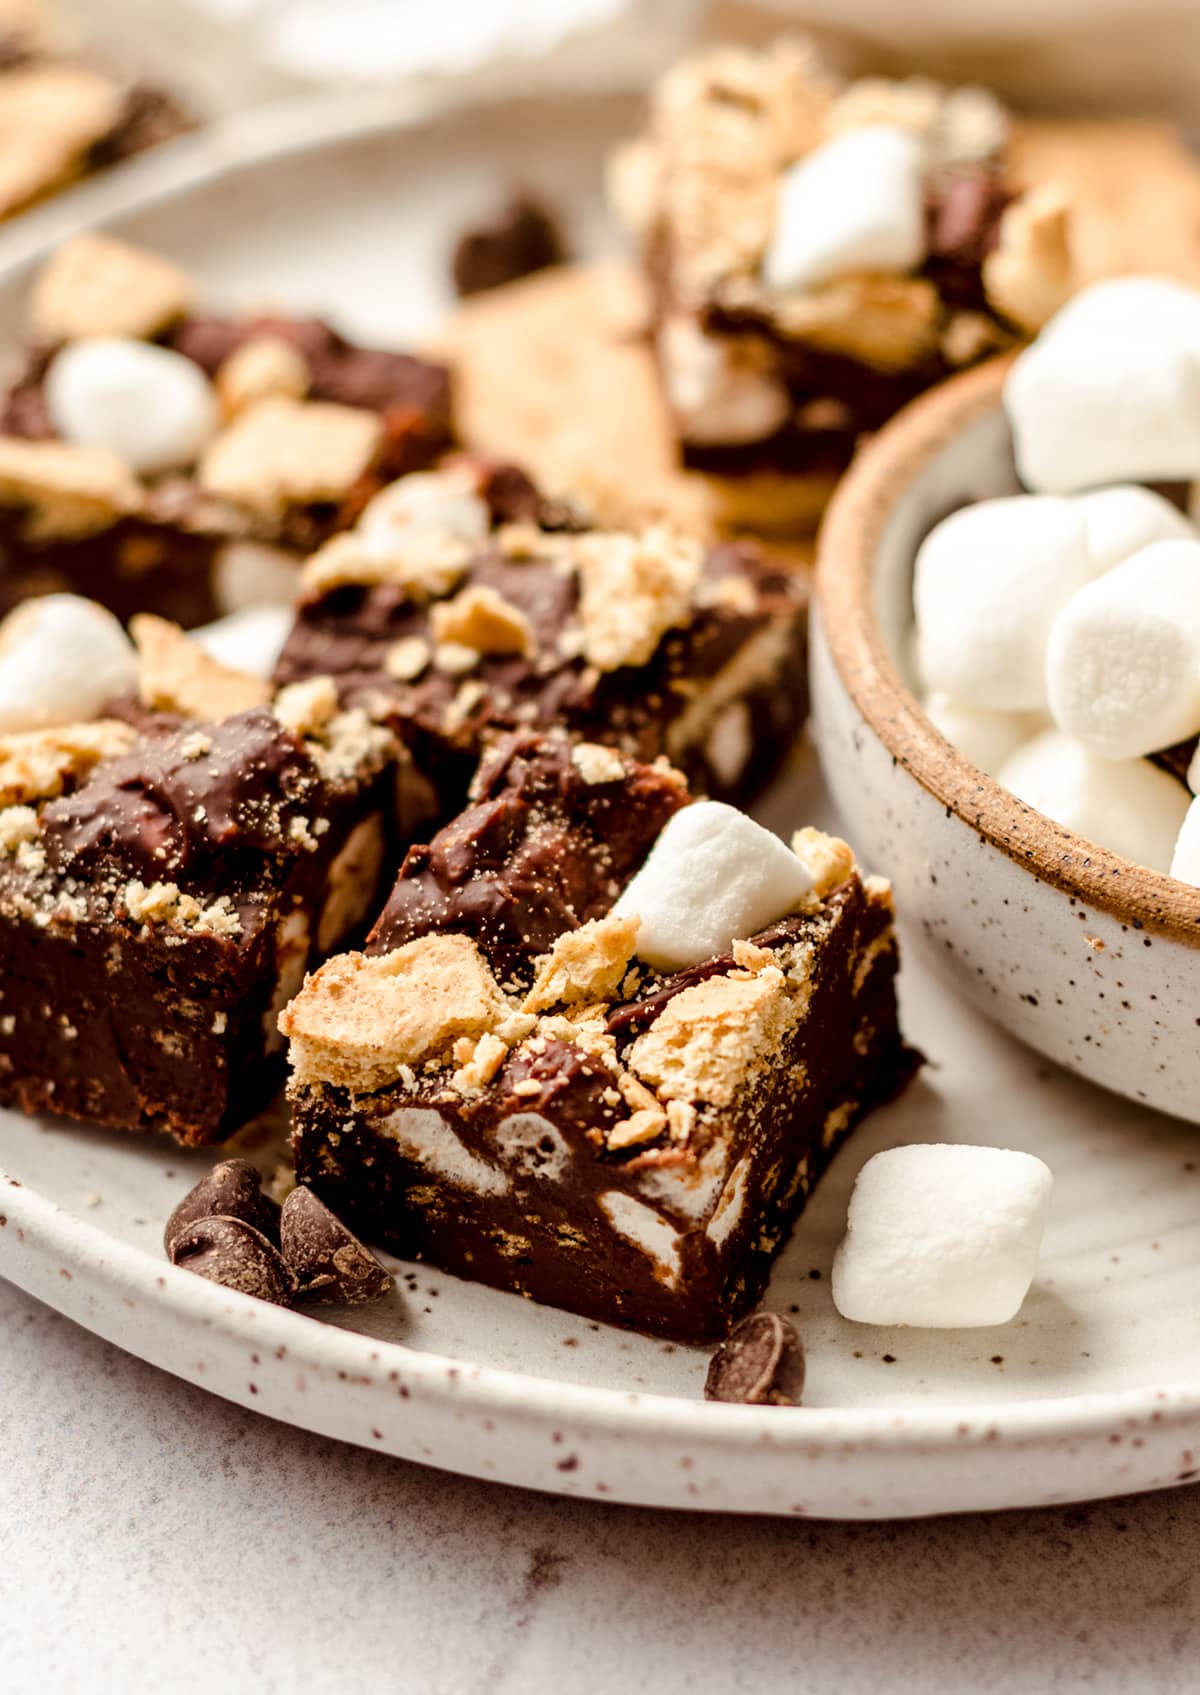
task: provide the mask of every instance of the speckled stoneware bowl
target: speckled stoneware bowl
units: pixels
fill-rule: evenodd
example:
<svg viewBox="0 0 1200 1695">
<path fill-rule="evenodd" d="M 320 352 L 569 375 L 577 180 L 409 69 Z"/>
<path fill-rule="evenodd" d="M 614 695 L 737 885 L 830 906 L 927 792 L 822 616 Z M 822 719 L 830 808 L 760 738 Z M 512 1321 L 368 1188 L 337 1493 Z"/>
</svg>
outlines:
<svg viewBox="0 0 1200 1695">
<path fill-rule="evenodd" d="M 1018 489 L 1001 398 L 1007 358 L 958 377 L 905 409 L 861 454 L 828 510 L 819 550 L 817 610 L 813 620 L 812 671 L 815 729 L 828 782 L 861 856 L 892 878 L 909 931 L 921 934 L 958 991 L 1019 1038 L 1094 1082 L 1195 1123 L 1200 1118 L 1200 891 L 1134 864 L 1064 829 L 1020 801 L 951 746 L 923 715 L 909 681 L 912 567 L 918 544 L 934 523 L 961 504 Z"/>
</svg>

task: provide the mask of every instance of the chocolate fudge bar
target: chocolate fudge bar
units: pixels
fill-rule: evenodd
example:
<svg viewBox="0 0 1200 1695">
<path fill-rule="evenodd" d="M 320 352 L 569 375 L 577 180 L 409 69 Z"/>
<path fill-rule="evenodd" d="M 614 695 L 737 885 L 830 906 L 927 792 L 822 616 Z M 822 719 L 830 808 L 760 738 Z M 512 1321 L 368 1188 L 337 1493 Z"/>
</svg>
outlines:
<svg viewBox="0 0 1200 1695">
<path fill-rule="evenodd" d="M 753 542 L 705 546 L 662 527 L 639 534 L 581 529 L 573 516 L 543 499 L 520 471 L 473 458 L 385 489 L 353 532 L 336 537 L 305 563 L 296 625 L 279 660 L 277 678 L 285 684 L 322 672 L 335 677 L 344 705 L 362 707 L 401 736 L 431 787 L 426 816 L 439 821 L 460 806 L 485 742 L 510 729 L 562 727 L 580 739 L 610 744 L 643 761 L 665 754 L 701 791 L 725 798 L 745 798 L 761 785 L 785 756 L 806 713 L 805 592 L 802 582 L 764 557 Z"/>
<path fill-rule="evenodd" d="M 364 951 L 339 954 L 312 975 L 280 1020 L 289 1039 L 296 1175 L 366 1237 L 460 1275 L 610 1322 L 690 1342 L 718 1336 L 761 1294 L 773 1258 L 815 1181 L 862 1112 L 901 1085 L 912 1065 L 898 1032 L 894 985 L 897 957 L 889 886 L 860 874 L 845 843 L 803 830 L 793 846 L 810 871 L 811 893 L 762 931 L 689 968 L 665 975 L 637 959 L 640 918 L 612 910 L 668 823 L 692 803 L 683 778 L 663 762 L 641 765 L 607 747 L 517 732 L 484 759 L 467 809 L 424 846 L 413 847 Z"/>
<path fill-rule="evenodd" d="M 786 479 L 840 470 L 862 432 L 875 429 L 911 397 L 942 377 L 1033 334 L 1067 296 L 1071 283 L 1067 204 L 1049 183 L 1023 195 L 1009 168 L 1008 115 L 991 95 L 979 88 L 948 89 L 924 80 L 865 79 L 841 85 L 824 69 L 808 42 L 787 38 L 760 52 L 722 47 L 687 59 L 667 74 L 654 95 L 647 131 L 614 158 L 611 182 L 616 207 L 640 239 L 652 294 L 654 339 L 665 394 L 674 414 L 682 456 L 687 464 L 722 476 L 779 478 L 779 498 L 787 501 Z M 901 268 L 845 266 L 802 286 L 782 283 L 769 259 L 786 215 L 788 174 L 828 144 L 879 125 L 917 137 L 923 162 L 913 192 L 924 195 L 924 230 L 915 262 Z M 848 185 L 828 214 L 847 224 Z"/>
<path fill-rule="evenodd" d="M 373 492 L 400 475 L 433 462 L 451 442 L 451 386 L 447 369 L 406 354 L 356 346 L 323 321 L 274 315 L 231 320 L 197 311 L 191 281 L 172 262 L 104 235 L 88 234 L 65 243 L 35 282 L 31 298 L 31 342 L 0 409 L 0 612 L 32 594 L 66 589 L 100 600 L 123 618 L 147 609 L 189 628 L 256 601 L 286 599 L 295 590 L 295 560 L 356 519 Z M 63 437 L 63 379 L 54 405 L 56 361 L 93 338 L 164 349 L 203 375 L 193 404 L 205 409 L 193 454 L 148 472 L 130 461 L 111 432 L 95 426 L 89 439 Z M 143 371 L 144 360 L 131 376 L 104 374 L 105 383 L 145 383 L 144 409 L 172 406 L 179 374 Z M 164 433 L 176 420 L 164 415 Z"/>
<path fill-rule="evenodd" d="M 162 1129 L 189 1145 L 220 1139 L 263 1107 L 280 1081 L 283 1045 L 275 1021 L 312 962 L 357 933 L 375 910 L 391 821 L 393 739 L 360 712 L 340 713 L 331 685 L 314 682 L 274 697 L 263 680 L 216 665 L 175 627 L 150 617 L 134 628 L 142 650 L 138 699 L 119 702 L 100 720 L 0 736 L 0 1101 L 28 1112 L 49 1111 L 124 1130 Z"/>
</svg>

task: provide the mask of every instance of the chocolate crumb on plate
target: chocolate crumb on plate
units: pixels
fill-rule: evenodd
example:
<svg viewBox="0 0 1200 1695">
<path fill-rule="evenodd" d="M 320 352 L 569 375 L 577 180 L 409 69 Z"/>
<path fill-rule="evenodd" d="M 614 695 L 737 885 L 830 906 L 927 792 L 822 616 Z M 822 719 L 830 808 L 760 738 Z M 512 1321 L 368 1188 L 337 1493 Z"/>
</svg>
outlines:
<svg viewBox="0 0 1200 1695">
<path fill-rule="evenodd" d="M 311 1190 L 301 1185 L 289 1194 L 282 1209 L 281 1240 L 283 1255 L 303 1297 L 320 1301 L 356 1304 L 380 1298 L 392 1288 L 393 1279 L 380 1262 Z"/>
<path fill-rule="evenodd" d="M 805 1378 L 805 1357 L 797 1328 L 779 1314 L 760 1310 L 741 1321 L 713 1354 L 707 1373 L 704 1392 L 706 1400 L 755 1405 L 799 1406 Z"/>
<path fill-rule="evenodd" d="M 239 1217 L 214 1216 L 198 1218 L 175 1235 L 169 1252 L 173 1264 L 231 1289 L 283 1306 L 290 1306 L 295 1290 L 295 1281 L 282 1256 L 263 1233 Z"/>
<path fill-rule="evenodd" d="M 272 1242 L 277 1243 L 279 1238 L 280 1206 L 261 1191 L 261 1175 L 248 1161 L 235 1158 L 220 1162 L 195 1185 L 173 1210 L 164 1231 L 164 1247 L 170 1256 L 174 1240 L 199 1220 L 218 1216 L 234 1218 L 251 1226 Z"/>
<path fill-rule="evenodd" d="M 452 275 L 457 294 L 464 297 L 510 283 L 530 274 L 563 262 L 567 256 L 558 221 L 544 205 L 526 192 L 516 193 L 492 221 L 463 231 L 452 256 Z"/>
</svg>

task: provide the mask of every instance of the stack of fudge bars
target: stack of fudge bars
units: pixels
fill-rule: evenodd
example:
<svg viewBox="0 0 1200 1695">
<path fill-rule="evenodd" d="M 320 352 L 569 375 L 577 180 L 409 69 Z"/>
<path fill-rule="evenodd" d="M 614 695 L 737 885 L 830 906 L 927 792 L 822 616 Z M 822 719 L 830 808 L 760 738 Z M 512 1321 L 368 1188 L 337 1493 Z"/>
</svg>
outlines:
<svg viewBox="0 0 1200 1695">
<path fill-rule="evenodd" d="M 861 1113 L 902 1084 L 911 1064 L 895 1016 L 896 950 L 888 885 L 860 874 L 845 843 L 803 830 L 792 843 L 812 891 L 758 933 L 674 974 L 638 960 L 636 920 L 612 912 L 669 820 L 701 795 L 747 802 L 785 759 L 805 715 L 805 588 L 748 543 L 708 545 L 669 530 L 601 531 L 571 505 L 545 497 L 519 469 L 455 451 L 393 480 L 381 442 L 421 440 L 420 466 L 451 436 L 442 374 L 413 360 L 396 367 L 438 397 L 401 429 L 368 375 L 356 397 L 379 404 L 372 449 L 336 502 L 288 504 L 308 469 L 298 446 L 240 457 L 236 508 L 324 537 L 298 569 L 298 610 L 273 678 L 229 669 L 161 615 L 135 616 L 136 685 L 89 721 L 30 726 L 0 737 L 0 1101 L 124 1130 L 164 1130 L 188 1145 L 219 1141 L 270 1101 L 289 1061 L 297 1175 L 367 1234 L 405 1256 L 602 1318 L 685 1340 L 720 1334 L 761 1291 L 773 1256 L 820 1171 Z M 96 545 L 113 560 L 123 524 L 143 523 L 161 488 L 140 487 L 136 509 L 83 534 L 63 535 L 67 517 L 93 508 L 62 466 L 71 446 L 38 435 L 36 360 L 8 404 L 28 433 L 0 450 L 26 453 L 20 479 L 0 476 L 18 577 L 33 558 Z M 176 315 L 172 335 L 234 350 L 241 330 Z M 203 466 L 171 516 L 153 511 L 169 542 L 188 525 Z M 329 371 L 362 369 L 344 344 Z"/>
</svg>

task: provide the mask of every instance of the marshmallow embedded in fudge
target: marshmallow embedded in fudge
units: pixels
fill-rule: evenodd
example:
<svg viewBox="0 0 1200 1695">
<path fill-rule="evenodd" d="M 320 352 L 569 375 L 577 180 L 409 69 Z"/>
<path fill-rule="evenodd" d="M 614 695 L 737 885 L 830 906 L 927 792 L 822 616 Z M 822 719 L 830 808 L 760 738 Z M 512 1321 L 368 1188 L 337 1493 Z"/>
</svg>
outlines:
<svg viewBox="0 0 1200 1695">
<path fill-rule="evenodd" d="M 896 1147 L 873 1156 L 860 1171 L 850 1200 L 846 1234 L 837 1251 L 832 1272 L 832 1299 L 843 1317 L 863 1324 L 947 1329 L 1006 1324 L 1016 1316 L 1034 1277 L 1053 1183 L 1052 1173 L 1040 1158 L 1018 1151 L 962 1145 L 933 1144 Z"/>
<path fill-rule="evenodd" d="M 472 546 L 484 544 L 492 522 L 488 505 L 475 489 L 472 475 L 451 470 L 413 473 L 386 486 L 368 502 L 357 524 L 357 532 L 369 554 L 390 557 L 415 541 L 422 545 L 432 533 Z"/>
<path fill-rule="evenodd" d="M 925 253 L 923 153 L 919 137 L 897 125 L 877 124 L 847 131 L 806 155 L 788 169 L 780 185 L 773 236 L 763 263 L 764 281 L 779 291 L 807 291 L 848 273 L 862 271 L 908 272 L 920 265 Z"/>
<path fill-rule="evenodd" d="M 1200 294 L 1157 279 L 1125 279 L 1125 288 L 1103 283 L 1067 305 L 1017 359 L 1005 383 L 1004 404 L 1012 430 L 1017 469 L 1027 487 L 1047 493 L 1069 493 L 1113 482 L 1190 479 L 1200 473 Z"/>
<path fill-rule="evenodd" d="M 702 800 L 684 808 L 668 821 L 641 869 L 629 883 L 613 909 L 613 917 L 638 917 L 637 956 L 657 970 L 675 971 L 727 952 L 733 940 L 750 938 L 800 905 L 814 888 L 814 878 L 805 863 L 775 835 L 729 805 Z"/>
<path fill-rule="evenodd" d="M 1116 567 L 1140 549 L 1159 541 L 1182 539 L 1200 539 L 1195 525 L 1175 506 L 1161 495 L 1140 484 L 1115 484 L 1075 496 L 1074 503 L 1084 519 L 1092 575 L 1099 576 Z"/>
<path fill-rule="evenodd" d="M 1200 539 L 1160 541 L 1142 549 L 1073 596 L 1054 619 L 1047 649 L 1047 696 L 1058 727 L 1103 760 L 1137 758 L 1186 739 L 1200 731 Z"/>
<path fill-rule="evenodd" d="M 951 514 L 931 531 L 918 550 L 914 578 L 918 669 L 926 687 L 969 706 L 1012 711 L 1035 710 L 1045 706 L 1045 650 L 1050 628 L 1057 611 L 1090 577 L 1084 517 L 1073 503 L 1056 497 L 1019 495 L 982 501 Z"/>
<path fill-rule="evenodd" d="M 7 734 L 86 721 L 95 718 L 109 701 L 134 689 L 137 676 L 136 652 L 118 620 L 98 603 L 68 594 L 52 594 L 25 601 L 0 622 L 0 733 Z"/>
<path fill-rule="evenodd" d="M 188 466 L 197 460 L 218 426 L 219 410 L 215 392 L 199 365 L 173 350 L 129 338 L 99 337 L 69 342 L 53 359 L 45 377 L 45 396 L 50 419 L 61 439 L 82 446 L 108 448 L 138 473 L 147 475 Z"/>
<path fill-rule="evenodd" d="M 1056 730 L 1047 730 L 1022 747 L 999 771 L 997 780 L 1029 805 L 1074 832 L 1152 870 L 1167 872 L 1188 805 L 1188 794 L 1174 778 L 1143 759 L 1108 761 L 1095 757 L 1072 738 Z"/>
<path fill-rule="evenodd" d="M 792 405 L 788 389 L 775 367 L 769 344 L 757 337 L 707 334 L 691 314 L 676 313 L 666 319 L 658 335 L 658 350 L 667 397 L 683 437 L 695 445 L 743 445 L 761 441 L 775 434 L 791 416 Z"/>
<path fill-rule="evenodd" d="M 294 614 L 290 607 L 278 605 L 260 605 L 232 613 L 207 625 L 191 629 L 190 636 L 209 656 L 228 668 L 264 678 L 272 676 L 280 653 L 294 622 Z"/>
<path fill-rule="evenodd" d="M 932 693 L 923 700 L 923 709 L 932 724 L 953 746 L 982 771 L 994 776 L 1009 757 L 1042 726 L 1036 714 L 1003 711 L 971 706 L 942 693 Z"/>
</svg>

